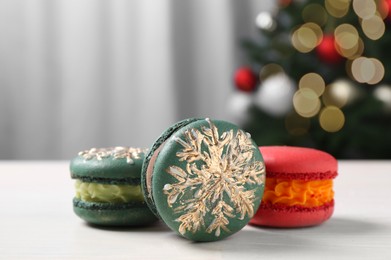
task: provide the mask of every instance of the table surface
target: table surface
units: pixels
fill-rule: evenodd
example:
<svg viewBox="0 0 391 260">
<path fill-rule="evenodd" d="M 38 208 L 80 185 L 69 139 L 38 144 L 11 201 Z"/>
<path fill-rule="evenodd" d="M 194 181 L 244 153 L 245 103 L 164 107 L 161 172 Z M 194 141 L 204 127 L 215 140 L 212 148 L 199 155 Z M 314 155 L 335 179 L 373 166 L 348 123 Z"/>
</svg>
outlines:
<svg viewBox="0 0 391 260">
<path fill-rule="evenodd" d="M 332 218 L 320 226 L 297 229 L 276 229 L 247 226 L 241 231 L 222 241 L 206 243 L 196 243 L 177 236 L 161 222 L 149 227 L 120 229 L 116 228 L 95 228 L 86 224 L 72 212 L 72 198 L 74 194 L 73 180 L 69 179 L 68 162 L 26 161 L 2 161 L 0 165 L 0 259 L 32 259 L 36 258 L 57 259 L 88 259 L 92 258 L 107 259 L 153 259 L 158 258 L 171 259 L 261 259 L 391 259 L 391 205 L 389 200 L 391 183 L 391 161 L 339 161 L 339 174 L 334 183 L 336 207 Z"/>
</svg>

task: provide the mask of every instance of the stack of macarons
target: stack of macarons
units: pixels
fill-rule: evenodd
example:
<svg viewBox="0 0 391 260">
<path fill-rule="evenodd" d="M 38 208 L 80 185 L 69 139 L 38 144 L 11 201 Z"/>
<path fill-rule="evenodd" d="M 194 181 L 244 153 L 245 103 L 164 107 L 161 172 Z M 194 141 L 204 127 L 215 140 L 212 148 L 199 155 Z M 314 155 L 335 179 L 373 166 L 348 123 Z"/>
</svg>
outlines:
<svg viewBox="0 0 391 260">
<path fill-rule="evenodd" d="M 194 241 L 216 241 L 227 237 L 239 231 L 248 223 L 265 226 L 285 227 L 302 226 L 319 224 L 331 216 L 334 204 L 330 180 L 336 176 L 336 162 L 325 157 L 316 157 L 318 151 L 313 151 L 313 155 L 303 148 L 273 147 L 259 148 L 250 135 L 232 123 L 218 120 L 192 118 L 178 122 L 164 131 L 149 150 L 129 147 L 94 148 L 80 152 L 70 163 L 71 178 L 75 179 L 76 194 L 73 201 L 73 207 L 76 214 L 87 222 L 95 225 L 114 226 L 131 226 L 146 225 L 161 219 L 165 224 L 179 235 Z M 309 160 L 314 167 L 305 168 Z"/>
<path fill-rule="evenodd" d="M 112 147 L 110 148 L 94 148 L 80 152 L 71 162 L 70 167 L 71 177 L 76 180 L 75 184 L 76 194 L 73 200 L 73 205 L 74 211 L 77 215 L 91 224 L 111 226 L 127 226 L 144 225 L 155 222 L 157 219 L 154 214 L 150 211 L 144 200 L 142 193 L 140 184 L 141 174 L 141 168 L 146 150 L 137 148 L 127 147 Z"/>
</svg>

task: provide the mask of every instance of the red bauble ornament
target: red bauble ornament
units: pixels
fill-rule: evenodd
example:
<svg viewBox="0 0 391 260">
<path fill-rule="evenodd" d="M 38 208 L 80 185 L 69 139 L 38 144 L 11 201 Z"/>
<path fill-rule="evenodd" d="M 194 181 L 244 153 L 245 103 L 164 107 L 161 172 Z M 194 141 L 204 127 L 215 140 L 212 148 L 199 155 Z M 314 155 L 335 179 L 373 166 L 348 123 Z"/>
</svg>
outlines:
<svg viewBox="0 0 391 260">
<path fill-rule="evenodd" d="M 391 0 L 385 0 L 386 4 L 387 2 L 388 8 L 388 16 L 390 19 L 391 15 Z"/>
<path fill-rule="evenodd" d="M 378 8 L 381 14 L 385 16 L 382 16 L 389 21 L 391 21 L 391 0 L 383 0 L 378 3 L 379 7 Z"/>
<path fill-rule="evenodd" d="M 286 7 L 290 5 L 292 1 L 293 0 L 279 0 L 278 3 L 281 7 Z"/>
<path fill-rule="evenodd" d="M 235 84 L 238 89 L 242 91 L 249 92 L 253 91 L 255 89 L 257 82 L 257 78 L 251 69 L 252 68 L 246 67 L 242 67 L 238 69 L 237 69 L 235 73 L 234 78 Z"/>
<path fill-rule="evenodd" d="M 342 57 L 338 52 L 336 48 L 335 39 L 333 35 L 324 35 L 322 40 L 320 44 L 316 47 L 316 51 L 319 58 L 324 62 L 325 62 L 329 64 L 337 64 L 341 62 L 343 58 Z"/>
</svg>

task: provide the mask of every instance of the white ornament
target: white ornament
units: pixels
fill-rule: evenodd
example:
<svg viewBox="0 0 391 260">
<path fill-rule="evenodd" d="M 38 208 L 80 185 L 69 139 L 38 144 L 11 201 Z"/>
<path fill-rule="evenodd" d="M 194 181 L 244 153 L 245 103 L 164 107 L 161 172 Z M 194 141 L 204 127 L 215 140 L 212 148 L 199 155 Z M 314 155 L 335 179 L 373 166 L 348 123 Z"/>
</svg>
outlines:
<svg viewBox="0 0 391 260">
<path fill-rule="evenodd" d="M 252 104 L 252 98 L 251 94 L 247 93 L 239 92 L 236 91 L 230 95 L 228 99 L 227 106 L 228 113 L 230 118 L 232 121 L 240 126 L 245 124 L 249 119 L 250 115 L 249 114 L 249 110 Z"/>
<path fill-rule="evenodd" d="M 383 102 L 385 106 L 386 110 L 390 111 L 391 109 L 391 86 L 385 85 L 380 85 L 375 89 L 373 93 L 374 97 Z"/>
<path fill-rule="evenodd" d="M 273 31 L 276 27 L 276 23 L 273 18 L 271 14 L 268 12 L 262 12 L 258 14 L 255 21 L 256 25 L 261 29 L 269 31 Z"/>
<path fill-rule="evenodd" d="M 266 78 L 265 80 L 259 87 L 255 95 L 254 104 L 259 108 L 270 115 L 275 116 L 282 116 L 289 112 L 292 108 L 293 103 L 292 99 L 295 92 L 295 85 L 293 81 L 284 73 L 279 73 Z"/>
<path fill-rule="evenodd" d="M 344 79 L 338 79 L 326 87 L 325 93 L 323 95 L 323 101 L 326 106 L 336 106 L 340 108 L 353 103 L 362 96 L 362 94 L 355 85 L 351 81 Z"/>
</svg>

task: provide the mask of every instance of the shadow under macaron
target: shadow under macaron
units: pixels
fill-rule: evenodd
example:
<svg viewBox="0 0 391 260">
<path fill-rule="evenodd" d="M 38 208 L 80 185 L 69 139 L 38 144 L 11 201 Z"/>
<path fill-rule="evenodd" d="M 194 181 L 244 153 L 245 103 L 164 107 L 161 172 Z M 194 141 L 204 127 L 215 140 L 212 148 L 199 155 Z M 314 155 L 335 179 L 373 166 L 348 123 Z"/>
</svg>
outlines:
<svg viewBox="0 0 391 260">
<path fill-rule="evenodd" d="M 104 231 L 125 232 L 173 232 L 160 220 L 156 222 L 155 223 L 142 225 L 126 226 L 112 226 L 98 225 L 85 222 L 84 224 L 89 227 L 96 229 L 98 229 Z"/>
</svg>

